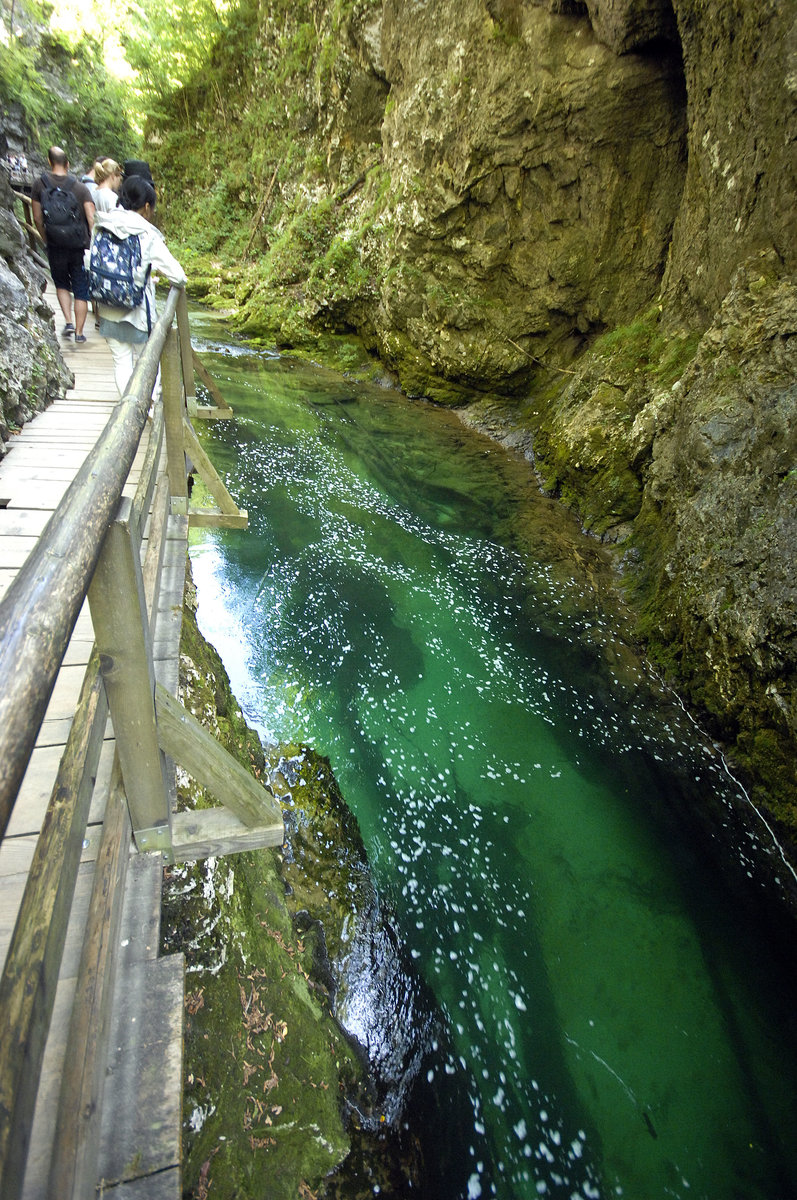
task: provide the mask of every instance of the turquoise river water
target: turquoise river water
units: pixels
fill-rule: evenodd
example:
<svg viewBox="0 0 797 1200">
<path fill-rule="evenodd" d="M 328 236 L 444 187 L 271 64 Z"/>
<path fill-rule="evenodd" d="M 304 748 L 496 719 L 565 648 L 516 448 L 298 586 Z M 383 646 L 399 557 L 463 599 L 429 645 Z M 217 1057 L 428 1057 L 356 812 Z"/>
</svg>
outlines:
<svg viewBox="0 0 797 1200">
<path fill-rule="evenodd" d="M 200 431 L 209 454 L 251 522 L 247 532 L 197 532 L 190 549 L 203 631 L 221 654 L 247 717 L 269 742 L 306 740 L 327 757 L 362 830 L 378 887 L 392 907 L 409 954 L 444 1015 L 447 1045 L 423 1062 L 431 1088 L 455 1073 L 467 1078 L 467 1113 L 450 1135 L 462 1151 L 448 1191 L 435 1190 L 435 1200 L 483 1196 L 717 1200 L 797 1197 L 797 985 L 793 950 L 762 902 L 756 863 L 780 855 L 763 820 L 738 821 L 749 803 L 709 741 L 643 669 L 623 633 L 623 614 L 612 607 L 603 555 L 554 504 L 536 494 L 529 468 L 437 408 L 228 342 L 220 324 L 200 314 L 193 331 L 237 418 Z M 724 872 L 710 848 L 719 841 L 732 871 Z"/>
</svg>

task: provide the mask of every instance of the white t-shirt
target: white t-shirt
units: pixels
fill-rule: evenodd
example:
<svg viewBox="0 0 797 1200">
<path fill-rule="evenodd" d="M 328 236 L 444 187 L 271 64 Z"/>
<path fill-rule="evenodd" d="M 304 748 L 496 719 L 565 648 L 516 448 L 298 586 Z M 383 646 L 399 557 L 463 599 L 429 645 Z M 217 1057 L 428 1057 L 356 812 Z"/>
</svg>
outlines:
<svg viewBox="0 0 797 1200">
<path fill-rule="evenodd" d="M 107 212 L 111 211 L 117 207 L 118 201 L 117 193 L 111 187 L 96 187 L 94 200 L 96 209 L 100 211 Z"/>
</svg>

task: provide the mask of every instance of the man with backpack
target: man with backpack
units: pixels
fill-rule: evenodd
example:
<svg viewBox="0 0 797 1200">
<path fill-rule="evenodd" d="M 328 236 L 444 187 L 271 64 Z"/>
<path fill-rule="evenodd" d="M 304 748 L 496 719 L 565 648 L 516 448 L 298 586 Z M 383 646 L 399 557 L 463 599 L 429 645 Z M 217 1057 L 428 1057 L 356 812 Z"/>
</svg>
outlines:
<svg viewBox="0 0 797 1200">
<path fill-rule="evenodd" d="M 43 173 L 34 183 L 31 195 L 34 222 L 46 244 L 48 259 L 57 297 L 66 322 L 63 331 L 65 338 L 73 335 L 76 343 L 84 343 L 86 338 L 83 332 L 88 309 L 88 280 L 84 265 L 84 252 L 90 244 L 90 234 L 94 219 L 95 207 L 87 187 L 70 174 L 67 155 L 60 147 L 53 147 L 47 152 L 51 171 Z"/>
</svg>

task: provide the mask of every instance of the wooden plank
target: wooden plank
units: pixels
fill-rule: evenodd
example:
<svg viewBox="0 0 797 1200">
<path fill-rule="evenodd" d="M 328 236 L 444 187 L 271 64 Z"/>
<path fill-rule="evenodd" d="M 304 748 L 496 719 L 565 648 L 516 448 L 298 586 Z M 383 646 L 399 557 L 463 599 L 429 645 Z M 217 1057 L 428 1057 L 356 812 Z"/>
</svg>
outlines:
<svg viewBox="0 0 797 1200">
<path fill-rule="evenodd" d="M 58 507 L 72 481 L 72 479 L 56 482 L 41 482 L 22 483 L 11 481 L 8 508 L 20 508 L 28 510 L 46 510 L 51 513 Z"/>
<path fill-rule="evenodd" d="M 194 417 L 201 420 L 230 420 L 234 415 L 231 407 L 224 408 L 205 405 L 197 405 L 191 414 Z"/>
<path fill-rule="evenodd" d="M 196 395 L 194 377 L 194 361 L 195 353 L 191 345 L 190 328 L 186 295 L 183 289 L 178 301 L 177 310 L 178 341 L 180 351 L 183 386 L 188 411 L 191 415 L 196 412 Z"/>
<path fill-rule="evenodd" d="M 7 828 L 7 837 L 17 837 L 28 834 L 38 834 L 43 823 L 52 789 L 64 751 L 63 743 L 50 746 L 35 747 Z M 96 769 L 96 782 L 88 817 L 89 821 L 102 821 L 103 807 L 108 788 L 114 745 L 112 741 L 103 741 Z"/>
<path fill-rule="evenodd" d="M 49 513 L 38 510 L 27 510 L 0 508 L 0 534 L 8 536 L 34 536 L 38 540 L 50 517 Z"/>
<path fill-rule="evenodd" d="M 47 1196 L 47 1182 L 56 1107 L 67 1034 L 77 980 L 73 977 L 59 981 L 51 1021 L 51 1033 L 44 1056 L 36 1108 L 32 1128 L 23 1195 L 23 1200 L 41 1200 Z"/>
<path fill-rule="evenodd" d="M 90 908 L 78 975 L 58 1105 L 48 1195 L 79 1199 L 93 1194 L 96 1181 L 104 1081 L 108 1050 L 120 926 L 123 908 L 125 877 L 128 865 L 131 831 L 121 772 L 115 765 L 97 862 Z"/>
<path fill-rule="evenodd" d="M 232 414 L 232 408 L 226 400 L 220 390 L 216 382 L 209 373 L 205 367 L 196 351 L 193 351 L 193 363 L 195 371 L 201 381 L 209 391 L 217 406 L 221 409 L 226 411 L 228 416 Z"/>
<path fill-rule="evenodd" d="M 262 848 L 282 845 L 285 837 L 282 818 L 254 827 L 246 825 L 227 809 L 223 808 L 179 812 L 173 815 L 172 836 L 172 857 L 175 862 L 192 861 Z"/>
<path fill-rule="evenodd" d="M 175 657 L 178 653 L 182 622 L 182 606 L 178 607 L 163 607 L 158 610 L 157 616 L 156 633 L 153 643 L 153 656 L 157 659 Z"/>
<path fill-rule="evenodd" d="M 38 838 L 38 833 L 13 836 L 7 833 L 0 846 L 0 878 L 16 875 L 26 876 L 30 868 Z M 94 824 L 88 824 L 84 832 L 81 853 L 81 863 L 92 863 L 96 858 L 100 838 L 101 826 Z"/>
<path fill-rule="evenodd" d="M 168 849 L 170 812 L 166 763 L 158 743 L 154 703 L 155 684 L 151 641 L 141 565 L 138 552 L 140 536 L 130 500 L 125 498 L 120 504 L 116 518 L 108 531 L 89 591 L 89 601 L 134 832 L 139 849 Z"/>
<path fill-rule="evenodd" d="M 184 964 L 182 955 L 172 955 L 141 964 L 119 976 L 119 987 L 124 987 L 126 1003 L 115 1006 L 102 1126 L 102 1146 L 99 1165 L 100 1189 L 105 1195 L 112 1185 L 137 1178 L 143 1180 L 179 1166 L 181 1153 Z"/>
<path fill-rule="evenodd" d="M 61 964 L 60 978 L 76 977 L 80 958 L 84 925 L 88 911 L 93 873 L 93 861 L 89 855 L 84 862 L 82 855 L 78 869 L 74 892 L 68 915 L 68 923 Z M 30 865 L 25 872 L 15 875 L 4 875 L 0 881 L 0 895 L 2 899 L 2 908 L 0 912 L 0 970 L 5 966 L 22 903 L 30 870 Z"/>
<path fill-rule="evenodd" d="M 0 535 L 0 566 L 4 569 L 19 569 L 36 543 L 37 539 L 32 536 L 21 536 Z"/>
<path fill-rule="evenodd" d="M 14 447 L 13 452 L 8 455 L 0 471 L 0 489 L 2 489 L 2 480 L 6 470 L 18 470 L 24 466 L 38 466 L 41 462 L 42 455 L 40 447 L 31 443 L 26 442 Z M 52 445 L 47 452 L 48 461 L 55 466 L 70 469 L 74 474 L 84 461 L 88 451 L 80 447 L 65 447 L 61 445 Z"/>
<path fill-rule="evenodd" d="M 77 635 L 73 634 L 63 660 L 63 665 L 67 666 L 84 665 L 88 662 L 94 642 L 93 630 L 89 636 L 81 634 Z"/>
<path fill-rule="evenodd" d="M 251 828 L 282 822 L 281 809 L 273 794 L 253 778 L 180 703 L 161 686 L 156 685 L 156 709 L 158 721 L 158 736 L 163 749 L 245 825 Z"/>
<path fill-rule="evenodd" d="M 63 757 L 28 877 L 25 893 L 0 982 L 0 1192 L 6 1200 L 20 1197 L 37 1088 L 74 891 L 107 710 L 97 659 L 87 669 L 66 753 Z"/>
<path fill-rule="evenodd" d="M 148 516 L 159 477 L 159 471 L 165 444 L 165 424 L 162 405 L 158 405 L 153 419 L 148 422 L 128 482 L 135 473 L 138 480 L 133 507 L 140 526 L 144 526 Z"/>
<path fill-rule="evenodd" d="M 164 865 L 163 856 L 159 854 L 141 854 L 133 851 L 130 856 L 127 871 L 123 917 L 120 933 L 118 973 L 122 974 L 136 963 L 157 959 L 160 951 L 161 900 Z"/>
<path fill-rule="evenodd" d="M 179 664 L 176 655 L 172 654 L 164 659 L 156 659 L 155 663 L 156 677 L 157 682 L 173 695 L 177 695 L 179 684 Z"/>
<path fill-rule="evenodd" d="M 17 573 L 16 569 L 10 569 L 2 568 L 0 571 L 0 596 L 4 595 L 13 582 L 16 577 Z"/>
<path fill-rule="evenodd" d="M 52 692 L 45 716 L 46 720 L 69 718 L 74 715 L 77 706 L 84 675 L 84 670 L 81 665 L 67 667 L 62 665 Z"/>
<path fill-rule="evenodd" d="M 58 745 L 64 747 L 68 739 L 71 723 L 71 718 L 55 718 L 43 722 L 38 733 L 34 749 L 43 746 L 51 746 Z"/>
<path fill-rule="evenodd" d="M 180 1167 L 174 1167 L 118 1184 L 113 1189 L 113 1200 L 182 1200 L 182 1176 Z"/>
<path fill-rule="evenodd" d="M 142 568 L 146 610 L 149 614 L 150 633 L 154 635 L 160 597 L 164 555 L 166 544 L 166 532 L 170 500 L 167 476 L 161 476 L 156 492 L 148 533 L 146 552 Z"/>
<path fill-rule="evenodd" d="M 71 481 L 75 473 L 74 469 L 69 465 L 48 462 L 40 457 L 36 466 L 32 462 L 20 463 L 16 458 L 8 463 L 2 475 L 2 484 L 4 492 L 7 496 L 10 481 L 17 485 L 29 481 L 39 481 L 60 482 L 64 480 Z"/>
<path fill-rule="evenodd" d="M 248 510 L 240 510 L 235 514 L 228 514 L 216 512 L 212 510 L 192 509 L 188 513 L 191 528 L 218 528 L 239 529 L 248 528 Z"/>
<path fill-rule="evenodd" d="M 168 539 L 159 592 L 159 608 L 175 608 L 182 611 L 185 582 L 186 564 L 186 545 L 183 539 Z M 169 518 L 170 527 L 175 518 Z"/>
<path fill-rule="evenodd" d="M 106 425 L 111 412 L 105 406 L 98 403 L 81 402 L 72 404 L 69 409 L 49 409 L 38 415 L 19 435 L 19 444 L 23 444 L 43 433 L 51 434 L 55 431 L 81 435 L 87 431 L 98 432 Z"/>
</svg>

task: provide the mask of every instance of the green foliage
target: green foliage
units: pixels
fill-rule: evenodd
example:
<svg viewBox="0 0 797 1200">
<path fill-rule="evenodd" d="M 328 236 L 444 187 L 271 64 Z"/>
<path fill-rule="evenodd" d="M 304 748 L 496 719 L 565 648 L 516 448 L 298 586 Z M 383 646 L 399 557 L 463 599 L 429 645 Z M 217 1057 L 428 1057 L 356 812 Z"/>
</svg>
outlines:
<svg viewBox="0 0 797 1200">
<path fill-rule="evenodd" d="M 53 143 L 62 144 L 75 162 L 88 162 L 98 153 L 110 154 L 122 159 L 138 149 L 138 137 L 134 131 L 128 105 L 127 87 L 105 68 L 102 41 L 90 33 L 81 32 L 71 35 L 48 27 L 52 6 L 32 0 L 17 0 L 15 21 L 26 27 L 24 36 L 11 36 L 7 44 L 0 45 L 0 98 L 6 103 L 16 102 L 21 106 L 24 118 L 43 151 Z"/>
<path fill-rule="evenodd" d="M 295 287 L 309 280 L 311 292 L 329 270 L 355 287 L 357 252 L 350 246 L 339 244 L 325 263 L 336 235 L 349 242 L 341 228 L 341 214 L 334 210 L 334 194 L 341 185 L 331 170 L 321 127 L 329 98 L 346 83 L 340 77 L 342 27 L 354 12 L 377 7 L 377 0 L 339 0 L 320 6 L 310 0 L 272 0 L 261 6 L 253 0 L 241 0 L 225 14 L 225 37 L 214 48 L 201 72 L 195 72 L 183 87 L 162 97 L 150 110 L 148 154 L 167 199 L 168 236 L 181 248 L 228 263 L 250 260 L 259 263 L 259 277 L 274 287 Z M 278 294 L 266 301 L 270 310 L 282 307 Z"/>
<path fill-rule="evenodd" d="M 191 77 L 203 70 L 225 28 L 225 4 L 214 0 L 128 0 L 121 37 L 127 60 L 137 73 L 139 90 L 146 108 L 157 108 L 160 98 L 188 82 Z"/>
<path fill-rule="evenodd" d="M 16 38 L 7 45 L 0 45 L 0 97 L 6 103 L 17 102 L 21 105 L 26 120 L 31 127 L 37 130 L 51 110 L 52 104 L 51 94 L 41 78 L 38 68 L 38 55 Z"/>
</svg>

